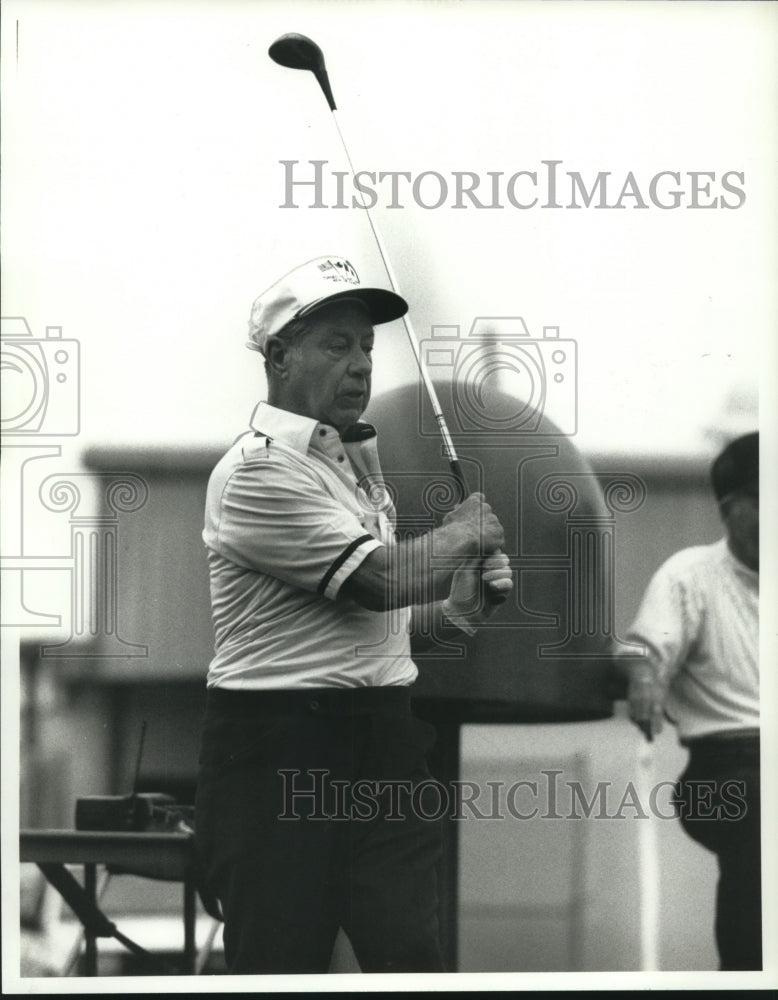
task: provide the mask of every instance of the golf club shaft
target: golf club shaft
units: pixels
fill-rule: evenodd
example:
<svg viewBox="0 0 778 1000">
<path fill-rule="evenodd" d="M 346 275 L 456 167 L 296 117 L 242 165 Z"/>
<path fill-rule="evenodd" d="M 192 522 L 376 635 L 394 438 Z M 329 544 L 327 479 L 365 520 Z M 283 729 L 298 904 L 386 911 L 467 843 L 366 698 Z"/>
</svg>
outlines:
<svg viewBox="0 0 778 1000">
<path fill-rule="evenodd" d="M 418 339 L 407 312 L 402 318 L 403 323 L 442 438 L 444 452 L 464 499 L 469 492 L 464 474 L 433 382 L 422 357 Z M 359 192 L 359 198 L 366 215 L 391 285 L 396 294 L 401 294 L 390 260 L 379 231 L 373 219 L 361 189 L 357 188 Z M 333 107 L 332 114 L 338 135 L 348 163 L 352 177 L 356 174 L 347 145 L 340 124 L 338 111 Z"/>
</svg>

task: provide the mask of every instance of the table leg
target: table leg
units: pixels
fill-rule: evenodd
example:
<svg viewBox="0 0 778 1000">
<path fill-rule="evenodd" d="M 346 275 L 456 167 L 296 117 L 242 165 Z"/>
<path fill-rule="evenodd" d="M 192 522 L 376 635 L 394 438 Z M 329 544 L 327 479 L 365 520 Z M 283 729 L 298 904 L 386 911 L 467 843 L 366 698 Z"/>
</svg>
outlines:
<svg viewBox="0 0 778 1000">
<path fill-rule="evenodd" d="M 185 877 L 183 886 L 184 898 L 183 906 L 184 914 L 184 974 L 196 974 L 196 946 L 195 935 L 196 913 L 196 891 L 194 882 L 190 874 Z"/>
<path fill-rule="evenodd" d="M 95 934 L 85 927 L 85 975 L 92 977 L 97 976 L 97 939 Z M 90 903 L 96 907 L 97 901 L 96 872 L 96 864 L 87 862 L 84 866 L 84 890 Z"/>
</svg>

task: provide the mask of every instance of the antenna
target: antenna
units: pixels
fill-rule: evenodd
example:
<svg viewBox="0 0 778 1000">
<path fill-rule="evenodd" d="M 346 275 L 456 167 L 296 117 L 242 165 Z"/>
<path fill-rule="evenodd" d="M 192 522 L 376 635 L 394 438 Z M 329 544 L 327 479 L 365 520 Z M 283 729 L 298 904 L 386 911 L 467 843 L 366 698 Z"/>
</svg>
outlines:
<svg viewBox="0 0 778 1000">
<path fill-rule="evenodd" d="M 145 719 L 141 722 L 141 732 L 133 782 L 131 795 L 132 799 L 136 799 L 138 792 L 138 784 L 146 731 L 147 723 Z"/>
<path fill-rule="evenodd" d="M 135 777 L 132 783 L 132 797 L 135 798 L 138 793 L 138 779 L 140 776 L 140 763 L 143 757 L 143 745 L 146 739 L 146 719 L 140 725 L 140 742 L 138 746 L 138 757 L 135 763 Z"/>
</svg>

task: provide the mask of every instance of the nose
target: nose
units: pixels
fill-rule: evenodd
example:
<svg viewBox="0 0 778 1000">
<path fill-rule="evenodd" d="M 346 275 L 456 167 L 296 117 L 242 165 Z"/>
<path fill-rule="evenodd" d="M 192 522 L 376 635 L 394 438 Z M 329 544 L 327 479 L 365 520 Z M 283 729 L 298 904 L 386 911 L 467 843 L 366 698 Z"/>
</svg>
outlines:
<svg viewBox="0 0 778 1000">
<path fill-rule="evenodd" d="M 370 375 L 372 368 L 372 358 L 360 347 L 356 347 L 351 354 L 348 367 L 349 373 L 353 376 L 357 375 L 364 376 Z"/>
</svg>

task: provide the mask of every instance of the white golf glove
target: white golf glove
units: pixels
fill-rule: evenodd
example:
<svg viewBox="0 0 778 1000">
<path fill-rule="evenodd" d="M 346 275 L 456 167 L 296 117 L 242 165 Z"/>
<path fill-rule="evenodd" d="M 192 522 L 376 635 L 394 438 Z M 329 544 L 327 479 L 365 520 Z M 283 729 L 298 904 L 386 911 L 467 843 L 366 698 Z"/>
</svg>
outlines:
<svg viewBox="0 0 778 1000">
<path fill-rule="evenodd" d="M 453 576 L 449 595 L 442 604 L 442 610 L 445 617 L 468 635 L 475 634 L 475 626 L 482 624 L 493 614 L 497 606 L 503 602 L 514 586 L 508 556 L 500 551 L 474 564 L 464 563 L 456 570 Z"/>
</svg>

